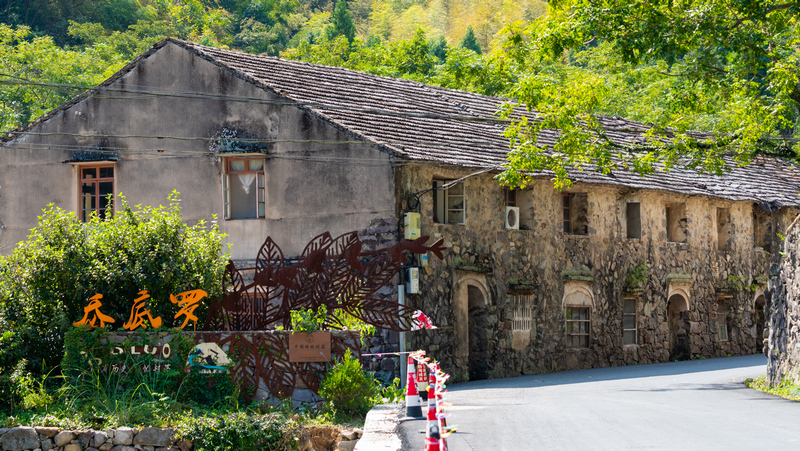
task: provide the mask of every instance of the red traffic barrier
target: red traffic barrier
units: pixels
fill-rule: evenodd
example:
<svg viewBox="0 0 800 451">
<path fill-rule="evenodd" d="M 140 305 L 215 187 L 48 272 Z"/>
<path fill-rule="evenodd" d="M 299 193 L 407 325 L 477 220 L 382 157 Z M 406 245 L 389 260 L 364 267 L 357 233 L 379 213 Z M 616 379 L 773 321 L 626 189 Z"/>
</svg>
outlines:
<svg viewBox="0 0 800 451">
<path fill-rule="evenodd" d="M 422 411 L 419 394 L 417 389 L 416 376 L 416 366 L 413 358 L 409 356 L 408 361 L 407 380 L 406 403 L 406 418 L 411 419 L 411 418 L 420 419 L 424 418 Z"/>
<path fill-rule="evenodd" d="M 430 375 L 428 391 L 428 410 L 427 417 L 426 440 L 426 444 L 425 451 L 440 451 L 440 439 L 441 441 L 440 427 L 437 412 L 437 397 L 435 393 L 435 389 L 436 377 L 432 371 Z"/>
</svg>

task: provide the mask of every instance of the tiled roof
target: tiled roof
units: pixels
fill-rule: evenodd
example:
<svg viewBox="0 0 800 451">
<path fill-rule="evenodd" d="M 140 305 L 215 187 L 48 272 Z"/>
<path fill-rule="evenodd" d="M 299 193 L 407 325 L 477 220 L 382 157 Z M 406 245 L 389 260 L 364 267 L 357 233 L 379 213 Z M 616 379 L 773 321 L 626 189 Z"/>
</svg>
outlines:
<svg viewBox="0 0 800 451">
<path fill-rule="evenodd" d="M 262 88 L 277 93 L 301 107 L 359 138 L 375 144 L 391 154 L 401 158 L 483 169 L 501 168 L 509 149 L 508 141 L 501 135 L 505 124 L 494 116 L 503 99 L 431 86 L 407 80 L 383 77 L 351 70 L 218 49 L 173 39 L 167 39 L 157 44 L 99 87 L 109 84 L 132 69 L 140 61 L 169 43 L 180 46 Z M 800 206 L 800 172 L 796 166 L 775 158 L 761 158 L 747 167 L 732 166 L 732 171 L 723 176 L 701 175 L 689 170 L 675 169 L 669 172 L 660 172 L 643 177 L 624 170 L 615 170 L 611 175 L 603 175 L 595 171 L 573 171 L 569 176 L 576 182 L 619 185 L 637 189 L 665 190 L 691 195 L 706 195 L 735 200 L 754 200 L 774 207 L 785 206 Z M 600 118 L 607 136 L 616 144 L 623 146 L 646 143 L 643 133 L 649 128 L 644 124 L 619 118 Z M 546 130 L 539 135 L 540 144 L 553 144 L 558 131 Z M 66 109 L 80 97 L 56 110 Z M 27 127 L 47 119 L 46 115 Z"/>
</svg>

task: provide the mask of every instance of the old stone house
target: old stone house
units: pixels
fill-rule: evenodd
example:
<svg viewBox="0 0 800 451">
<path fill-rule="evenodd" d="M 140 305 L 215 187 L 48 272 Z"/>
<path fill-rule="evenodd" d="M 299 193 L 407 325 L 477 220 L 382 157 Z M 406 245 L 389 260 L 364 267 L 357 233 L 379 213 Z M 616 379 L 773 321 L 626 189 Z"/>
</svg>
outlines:
<svg viewBox="0 0 800 451">
<path fill-rule="evenodd" d="M 795 167 L 775 159 L 763 159 L 718 178 L 675 169 L 643 178 L 620 170 L 606 177 L 591 171 L 573 173 L 575 185 L 560 193 L 545 174 L 524 190 L 506 190 L 493 180 L 509 148 L 493 115 L 503 100 L 346 70 L 232 52 L 169 39 L 159 42 L 104 83 L 4 138 L 0 173 L 0 241 L 4 254 L 25 237 L 43 206 L 51 202 L 82 216 L 108 213 L 105 194 L 123 192 L 133 204 L 160 204 L 172 190 L 180 190 L 185 220 L 218 219 L 236 261 L 251 261 L 265 238 L 271 235 L 288 256 L 298 256 L 309 239 L 326 230 L 335 235 L 357 229 L 368 246 L 379 247 L 402 237 L 405 213 L 420 213 L 422 234 L 446 240 L 446 259 L 409 262 L 419 275 L 419 293 L 403 291 L 404 302 L 426 311 L 439 329 L 406 334 L 408 347 L 425 349 L 461 380 L 578 368 L 668 361 L 672 359 L 760 352 L 769 282 L 778 261 L 778 235 L 798 211 L 800 183 Z M 609 137 L 621 146 L 643 141 L 644 125 L 616 118 L 601 119 Z M 377 352 L 397 351 L 397 335 L 389 333 L 372 341 Z M 389 379 L 398 369 L 396 358 L 373 365 Z"/>
</svg>

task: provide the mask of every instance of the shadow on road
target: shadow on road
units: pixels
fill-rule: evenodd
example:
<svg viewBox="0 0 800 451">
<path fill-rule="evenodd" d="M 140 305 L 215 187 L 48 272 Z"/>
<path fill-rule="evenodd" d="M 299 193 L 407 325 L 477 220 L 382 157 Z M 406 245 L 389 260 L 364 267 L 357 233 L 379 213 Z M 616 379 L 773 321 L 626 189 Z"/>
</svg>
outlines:
<svg viewBox="0 0 800 451">
<path fill-rule="evenodd" d="M 499 380 L 486 380 L 465 382 L 448 385 L 448 390 L 454 392 L 464 390 L 485 388 L 500 389 L 511 389 L 584 383 L 589 382 L 619 380 L 646 377 L 656 377 L 746 368 L 752 366 L 755 372 L 766 372 L 766 357 L 761 354 L 747 356 L 731 357 L 652 364 L 589 369 L 521 376 Z M 718 387 L 709 387 L 708 390 L 731 389 L 736 387 L 725 385 Z M 502 384 L 497 383 L 502 380 Z"/>
</svg>

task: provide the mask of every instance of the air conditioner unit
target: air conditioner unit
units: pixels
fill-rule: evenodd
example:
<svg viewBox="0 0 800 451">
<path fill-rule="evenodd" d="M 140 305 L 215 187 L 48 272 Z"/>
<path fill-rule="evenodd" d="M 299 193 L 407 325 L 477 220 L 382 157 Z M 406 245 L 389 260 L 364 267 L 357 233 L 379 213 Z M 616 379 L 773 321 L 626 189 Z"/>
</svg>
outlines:
<svg viewBox="0 0 800 451">
<path fill-rule="evenodd" d="M 505 210 L 505 228 L 508 229 L 519 230 L 519 207 L 513 207 L 507 206 Z"/>
</svg>

